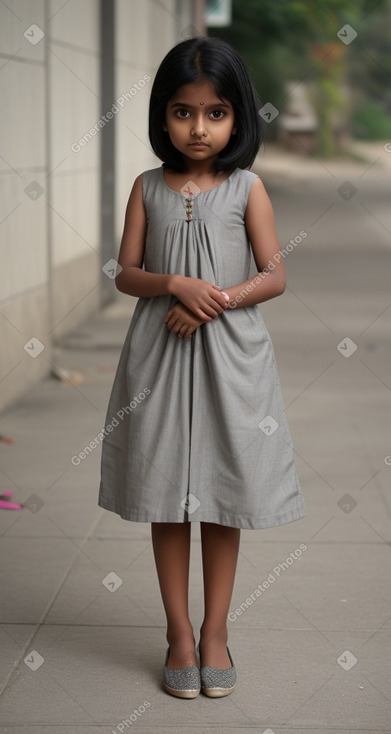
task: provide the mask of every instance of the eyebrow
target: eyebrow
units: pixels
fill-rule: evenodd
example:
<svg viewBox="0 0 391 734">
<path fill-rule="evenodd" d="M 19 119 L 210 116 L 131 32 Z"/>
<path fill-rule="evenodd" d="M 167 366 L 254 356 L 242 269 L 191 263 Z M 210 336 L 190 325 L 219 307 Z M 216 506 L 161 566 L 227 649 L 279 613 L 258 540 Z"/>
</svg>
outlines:
<svg viewBox="0 0 391 734">
<path fill-rule="evenodd" d="M 192 108 L 198 108 L 198 105 L 191 105 L 187 103 L 178 102 L 173 104 L 172 103 L 171 108 L 178 107 L 182 108 L 186 107 L 191 109 Z M 214 103 L 209 105 L 205 105 L 206 108 L 214 108 L 222 106 L 228 108 L 229 106 L 228 104 L 221 102 L 217 102 L 219 103 Z"/>
</svg>

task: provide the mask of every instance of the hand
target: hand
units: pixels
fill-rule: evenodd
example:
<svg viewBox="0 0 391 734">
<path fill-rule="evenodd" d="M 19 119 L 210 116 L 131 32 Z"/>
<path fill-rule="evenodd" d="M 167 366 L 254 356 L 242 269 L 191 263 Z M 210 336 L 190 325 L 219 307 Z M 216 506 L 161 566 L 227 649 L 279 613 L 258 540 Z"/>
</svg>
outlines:
<svg viewBox="0 0 391 734">
<path fill-rule="evenodd" d="M 215 317 L 223 312 L 228 306 L 229 296 L 216 285 L 200 279 L 179 275 L 173 275 L 171 283 L 171 293 L 177 297 L 179 301 L 204 322 L 210 321 Z"/>
<path fill-rule="evenodd" d="M 205 321 L 199 318 L 191 311 L 182 304 L 177 302 L 174 306 L 167 311 L 164 321 L 171 332 L 178 335 L 181 338 L 187 338 Z"/>
</svg>

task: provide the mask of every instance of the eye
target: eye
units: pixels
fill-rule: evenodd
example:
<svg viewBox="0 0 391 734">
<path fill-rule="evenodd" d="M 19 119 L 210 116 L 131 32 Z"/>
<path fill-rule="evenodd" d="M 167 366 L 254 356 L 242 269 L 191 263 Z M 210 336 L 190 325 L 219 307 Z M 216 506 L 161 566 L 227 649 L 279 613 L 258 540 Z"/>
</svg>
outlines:
<svg viewBox="0 0 391 734">
<path fill-rule="evenodd" d="M 221 118 L 225 115 L 224 111 L 220 110 L 213 110 L 210 114 L 212 117 L 212 119 L 216 120 L 223 119 Z"/>
<path fill-rule="evenodd" d="M 180 118 L 181 119 L 186 119 L 186 118 L 189 114 L 188 110 L 184 109 L 178 109 L 176 112 L 176 116 Z"/>
</svg>

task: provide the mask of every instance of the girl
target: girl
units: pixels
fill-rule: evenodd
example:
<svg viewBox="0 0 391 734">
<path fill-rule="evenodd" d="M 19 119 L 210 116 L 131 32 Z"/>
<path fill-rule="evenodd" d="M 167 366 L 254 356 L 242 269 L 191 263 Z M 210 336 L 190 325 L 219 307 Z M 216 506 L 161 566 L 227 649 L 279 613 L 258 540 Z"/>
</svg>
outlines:
<svg viewBox="0 0 391 734">
<path fill-rule="evenodd" d="M 227 616 L 234 584 L 241 529 L 267 528 L 298 520 L 306 515 L 271 341 L 257 304 L 284 293 L 285 272 L 270 202 L 259 176 L 249 171 L 261 144 L 263 132 L 259 110 L 260 104 L 243 61 L 231 46 L 214 37 L 196 37 L 176 45 L 164 58 L 155 77 L 150 99 L 149 136 L 153 150 L 164 164 L 137 176 L 129 198 L 118 262 L 117 289 L 139 298 L 118 364 L 107 412 L 107 432 L 103 441 L 99 505 L 131 521 L 150 522 L 153 550 L 167 623 L 167 650 L 162 677 L 167 692 L 183 698 L 194 698 L 201 690 L 212 698 L 233 692 L 237 674 L 227 643 Z M 190 531 L 192 521 L 201 523 L 205 614 L 199 635 L 199 670 L 188 606 Z M 252 254 L 259 274 L 249 278 Z"/>
</svg>

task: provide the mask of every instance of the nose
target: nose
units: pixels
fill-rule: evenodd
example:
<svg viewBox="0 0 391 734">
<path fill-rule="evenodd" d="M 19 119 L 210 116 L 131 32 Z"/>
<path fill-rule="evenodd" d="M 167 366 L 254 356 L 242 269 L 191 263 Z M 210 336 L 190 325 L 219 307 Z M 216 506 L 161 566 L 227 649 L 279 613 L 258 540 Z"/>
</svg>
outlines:
<svg viewBox="0 0 391 734">
<path fill-rule="evenodd" d="M 194 121 L 191 131 L 191 134 L 195 136 L 200 137 L 204 134 L 205 134 L 205 127 L 203 117 L 200 113 Z"/>
</svg>

